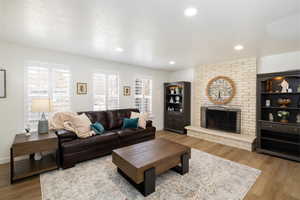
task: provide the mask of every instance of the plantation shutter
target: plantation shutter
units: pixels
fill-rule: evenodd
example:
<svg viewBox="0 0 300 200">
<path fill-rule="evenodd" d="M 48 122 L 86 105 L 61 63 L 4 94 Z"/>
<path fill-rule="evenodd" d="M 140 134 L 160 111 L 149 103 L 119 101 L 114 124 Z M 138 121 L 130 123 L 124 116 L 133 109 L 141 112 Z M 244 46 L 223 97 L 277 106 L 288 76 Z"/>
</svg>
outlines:
<svg viewBox="0 0 300 200">
<path fill-rule="evenodd" d="M 117 75 L 108 75 L 107 78 L 107 108 L 110 109 L 118 109 L 119 107 L 119 79 Z"/>
<path fill-rule="evenodd" d="M 102 110 L 106 110 L 106 79 L 105 74 L 100 74 L 98 73 L 93 75 L 93 81 L 94 99 L 94 104 L 93 108 L 95 111 Z"/>
<path fill-rule="evenodd" d="M 94 104 L 93 108 L 95 111 L 98 110 L 119 109 L 119 76 L 116 74 L 96 73 L 94 73 L 93 78 L 94 98 Z"/>
<path fill-rule="evenodd" d="M 52 88 L 52 110 L 53 112 L 64 111 L 70 111 L 71 109 L 71 96 L 70 92 L 71 84 L 71 75 L 69 70 L 59 69 L 53 69 L 52 74 L 53 87 Z"/>
<path fill-rule="evenodd" d="M 137 109 L 142 113 L 144 112 L 151 113 L 152 111 L 152 80 L 150 79 L 145 79 L 137 78 L 135 81 L 135 85 L 134 90 L 135 88 L 134 99 L 134 104 Z"/>
<path fill-rule="evenodd" d="M 52 112 L 63 111 L 67 111 L 71 110 L 71 97 L 70 93 L 71 87 L 71 74 L 69 70 L 56 68 L 51 68 L 50 64 L 36 64 L 30 64 L 25 70 L 26 75 L 25 76 L 25 110 L 24 114 L 25 124 L 24 124 L 26 128 L 30 128 L 33 130 L 37 130 L 37 124 L 40 119 L 41 113 L 37 113 L 31 112 L 32 99 L 47 98 L 51 99 L 52 103 Z M 49 113 L 45 113 L 47 117 Z"/>
</svg>

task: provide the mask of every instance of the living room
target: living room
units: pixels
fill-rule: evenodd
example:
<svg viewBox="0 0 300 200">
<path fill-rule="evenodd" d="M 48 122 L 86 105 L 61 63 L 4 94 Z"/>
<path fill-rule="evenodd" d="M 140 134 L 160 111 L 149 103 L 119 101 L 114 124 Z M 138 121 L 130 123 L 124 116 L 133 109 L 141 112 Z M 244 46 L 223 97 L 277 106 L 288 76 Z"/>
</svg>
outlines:
<svg viewBox="0 0 300 200">
<path fill-rule="evenodd" d="M 153 1 L 113 1 L 23 0 L 0 0 L 0 123 L 1 127 L 0 154 L 0 199 L 35 199 L 39 200 L 90 199 L 217 199 L 279 199 L 290 200 L 300 199 L 300 3 L 296 0 L 252 0 L 219 2 L 215 0 Z"/>
</svg>

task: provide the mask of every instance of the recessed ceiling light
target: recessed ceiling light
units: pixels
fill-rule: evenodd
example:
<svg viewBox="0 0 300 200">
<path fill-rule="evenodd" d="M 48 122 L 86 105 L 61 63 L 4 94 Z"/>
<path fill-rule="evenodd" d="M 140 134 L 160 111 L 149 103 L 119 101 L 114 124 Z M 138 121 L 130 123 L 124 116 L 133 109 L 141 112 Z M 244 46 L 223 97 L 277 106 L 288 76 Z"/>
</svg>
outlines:
<svg viewBox="0 0 300 200">
<path fill-rule="evenodd" d="M 188 7 L 190 8 L 186 8 L 184 11 L 185 16 L 189 17 L 193 17 L 193 16 L 197 15 L 198 12 L 196 8 L 192 7 Z"/>
<path fill-rule="evenodd" d="M 114 50 L 118 52 L 123 52 L 125 50 L 123 48 L 119 47 L 118 47 Z"/>
<path fill-rule="evenodd" d="M 244 49 L 245 48 L 241 45 L 238 45 L 234 46 L 234 48 L 236 51 L 240 51 Z"/>
<path fill-rule="evenodd" d="M 169 61 L 169 64 L 172 65 L 176 64 L 176 62 L 174 61 Z"/>
</svg>

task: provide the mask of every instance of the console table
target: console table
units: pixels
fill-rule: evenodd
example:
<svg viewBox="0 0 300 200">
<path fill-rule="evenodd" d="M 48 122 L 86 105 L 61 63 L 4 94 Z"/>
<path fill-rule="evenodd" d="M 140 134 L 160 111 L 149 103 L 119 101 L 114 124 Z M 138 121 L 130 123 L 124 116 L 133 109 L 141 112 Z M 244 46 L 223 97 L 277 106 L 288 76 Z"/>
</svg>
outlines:
<svg viewBox="0 0 300 200">
<path fill-rule="evenodd" d="M 36 132 L 31 133 L 31 136 L 27 136 L 24 134 L 16 134 L 14 141 L 10 150 L 10 154 L 11 184 L 18 180 L 31 176 L 35 175 L 51 170 L 58 169 L 58 161 L 59 157 L 58 150 L 58 139 L 55 133 L 50 131 L 49 133 L 43 134 L 39 134 Z M 54 152 L 43 156 L 41 160 L 34 160 L 34 154 L 39 152 Z M 16 159 L 16 157 L 24 156 L 28 154 L 28 159 Z"/>
</svg>

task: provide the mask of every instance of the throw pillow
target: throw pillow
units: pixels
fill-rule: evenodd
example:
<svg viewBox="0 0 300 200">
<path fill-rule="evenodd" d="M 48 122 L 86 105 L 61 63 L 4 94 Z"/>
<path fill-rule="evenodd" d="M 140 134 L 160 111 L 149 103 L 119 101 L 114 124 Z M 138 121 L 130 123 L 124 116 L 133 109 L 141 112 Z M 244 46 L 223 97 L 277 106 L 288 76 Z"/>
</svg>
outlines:
<svg viewBox="0 0 300 200">
<path fill-rule="evenodd" d="M 139 118 L 138 125 L 140 127 L 144 129 L 146 128 L 146 126 L 148 118 L 148 113 L 141 113 L 135 112 L 131 112 L 131 114 L 130 118 Z"/>
<path fill-rule="evenodd" d="M 135 118 L 131 119 L 127 118 L 124 118 L 123 123 L 123 128 L 122 126 L 123 130 L 125 128 L 138 128 L 138 122 L 139 118 Z"/>
<path fill-rule="evenodd" d="M 76 115 L 78 116 L 71 117 L 70 122 L 75 131 L 76 135 L 80 138 L 86 138 L 91 136 L 95 133 L 90 129 L 91 122 L 89 118 L 84 114 L 80 114 L 82 115 Z"/>
<path fill-rule="evenodd" d="M 90 125 L 91 129 L 97 134 L 95 135 L 99 135 L 103 133 L 104 133 L 105 130 L 102 124 L 98 122 L 95 123 Z"/>
</svg>

